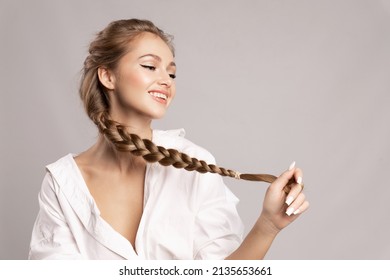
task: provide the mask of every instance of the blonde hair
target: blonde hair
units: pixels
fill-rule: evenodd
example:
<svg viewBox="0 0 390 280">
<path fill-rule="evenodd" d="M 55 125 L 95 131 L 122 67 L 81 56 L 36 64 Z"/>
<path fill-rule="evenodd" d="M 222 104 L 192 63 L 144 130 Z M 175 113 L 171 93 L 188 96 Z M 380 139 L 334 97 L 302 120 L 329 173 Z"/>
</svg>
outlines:
<svg viewBox="0 0 390 280">
<path fill-rule="evenodd" d="M 111 119 L 109 115 L 110 104 L 104 87 L 100 82 L 98 76 L 98 68 L 103 66 L 109 69 L 115 69 L 119 61 L 129 50 L 129 43 L 142 33 L 149 32 L 158 36 L 168 45 L 174 56 L 174 48 L 172 42 L 173 37 L 165 33 L 151 22 L 147 20 L 132 19 L 113 21 L 104 29 L 98 33 L 94 41 L 91 42 L 89 49 L 89 54 L 86 58 L 84 64 L 79 91 L 80 97 L 83 102 L 85 110 L 89 117 L 97 126 L 100 132 L 115 146 L 117 150 L 127 152 L 137 156 L 141 156 L 148 162 L 158 162 L 164 166 L 172 166 L 190 171 L 196 171 L 202 173 L 208 172 L 239 179 L 254 181 L 262 181 L 272 183 L 277 177 L 267 174 L 240 174 L 239 172 L 223 168 L 192 157 L 179 151 L 158 146 L 148 139 L 141 139 L 137 134 L 129 134 L 126 130 L 125 126 Z"/>
</svg>

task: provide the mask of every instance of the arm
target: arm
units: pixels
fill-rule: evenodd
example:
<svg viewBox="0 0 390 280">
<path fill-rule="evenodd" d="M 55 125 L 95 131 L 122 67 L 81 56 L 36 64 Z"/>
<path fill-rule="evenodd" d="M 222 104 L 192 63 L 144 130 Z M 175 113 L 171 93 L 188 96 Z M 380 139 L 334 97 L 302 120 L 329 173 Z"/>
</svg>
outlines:
<svg viewBox="0 0 390 280">
<path fill-rule="evenodd" d="M 236 250 L 230 255 L 225 259 L 230 260 L 256 259 L 263 259 L 270 247 L 278 232 L 271 230 L 262 216 L 260 216 L 255 226 L 253 227 L 237 250 Z"/>
<path fill-rule="evenodd" d="M 242 243 L 233 253 L 229 255 L 226 259 L 263 259 L 270 247 L 277 234 L 297 218 L 310 206 L 302 191 L 302 186 L 298 183 L 293 185 L 288 195 L 286 195 L 283 190 L 290 178 L 294 177 L 297 182 L 301 183 L 302 173 L 300 169 L 292 167 L 281 175 L 280 177 L 271 184 L 266 193 L 264 200 L 263 209 L 261 214 L 254 226 Z"/>
</svg>

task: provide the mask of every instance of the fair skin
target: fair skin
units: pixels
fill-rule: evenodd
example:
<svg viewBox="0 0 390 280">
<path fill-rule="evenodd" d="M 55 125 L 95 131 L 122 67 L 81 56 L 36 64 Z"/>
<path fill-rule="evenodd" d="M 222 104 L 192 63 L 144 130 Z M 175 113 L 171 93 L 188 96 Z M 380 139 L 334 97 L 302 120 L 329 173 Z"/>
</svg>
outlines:
<svg viewBox="0 0 390 280">
<path fill-rule="evenodd" d="M 148 33 L 134 40 L 131 45 L 131 51 L 122 57 L 115 71 L 103 67 L 98 69 L 98 75 L 101 82 L 107 90 L 111 105 L 110 112 L 111 118 L 127 126 L 129 133 L 134 133 L 143 138 L 151 140 L 152 136 L 151 123 L 153 119 L 162 118 L 175 95 L 175 85 L 173 77 L 176 70 L 172 53 L 168 47 L 160 38 Z M 143 210 L 143 192 L 146 164 L 142 158 L 118 151 L 100 135 L 96 144 L 75 158 L 88 187 L 100 211 L 102 218 L 106 221 L 118 232 L 128 239 L 134 248 L 136 235 Z M 165 101 L 151 94 L 164 94 L 169 98 Z"/>
<path fill-rule="evenodd" d="M 98 68 L 98 74 L 99 80 L 106 89 L 110 100 L 110 117 L 126 126 L 129 133 L 133 133 L 147 139 L 152 140 L 151 122 L 164 116 L 175 95 L 175 82 L 174 77 L 176 69 L 172 52 L 162 39 L 150 33 L 144 33 L 131 42 L 131 49 L 119 62 L 116 69 Z M 128 239 L 134 249 L 136 235 L 143 210 L 143 192 L 146 164 L 141 157 L 132 156 L 127 153 L 117 151 L 101 134 L 96 144 L 86 151 L 77 156 L 75 160 L 100 211 L 103 219 L 107 222 L 118 232 Z M 299 217 L 308 207 L 308 203 L 305 198 L 300 184 L 294 184 L 288 196 L 283 192 L 283 188 L 289 179 L 294 177 L 299 183 L 302 177 L 302 170 L 294 167 L 282 174 L 268 189 L 264 200 L 263 209 L 258 219 L 252 229 L 238 249 L 226 259 L 263 259 L 277 234 L 285 227 Z M 299 213 L 287 215 L 285 211 L 293 209 L 299 209 Z M 289 207 L 286 203 L 286 199 L 291 196 L 288 202 L 292 201 Z"/>
</svg>

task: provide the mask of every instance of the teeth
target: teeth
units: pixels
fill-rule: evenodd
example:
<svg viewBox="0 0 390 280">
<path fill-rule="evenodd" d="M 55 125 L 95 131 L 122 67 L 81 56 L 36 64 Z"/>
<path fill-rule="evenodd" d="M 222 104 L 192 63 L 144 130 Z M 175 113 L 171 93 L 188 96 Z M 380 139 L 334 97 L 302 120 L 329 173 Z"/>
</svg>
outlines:
<svg viewBox="0 0 390 280">
<path fill-rule="evenodd" d="M 157 92 L 149 92 L 151 95 L 156 97 L 161 98 L 165 100 L 167 99 L 167 96 L 164 94 Z"/>
</svg>

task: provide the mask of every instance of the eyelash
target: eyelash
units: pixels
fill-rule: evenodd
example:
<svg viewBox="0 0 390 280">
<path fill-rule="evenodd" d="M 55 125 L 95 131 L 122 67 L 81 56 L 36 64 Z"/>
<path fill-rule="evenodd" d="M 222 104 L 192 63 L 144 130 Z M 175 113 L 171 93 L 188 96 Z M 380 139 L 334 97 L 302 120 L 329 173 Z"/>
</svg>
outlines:
<svg viewBox="0 0 390 280">
<path fill-rule="evenodd" d="M 156 67 L 148 65 L 143 65 L 141 64 L 142 67 L 152 71 L 155 71 L 156 69 Z M 173 79 L 177 78 L 176 77 L 176 75 L 174 74 L 169 74 L 169 76 Z"/>
<path fill-rule="evenodd" d="M 147 65 L 141 65 L 142 67 L 148 69 L 152 71 L 156 70 L 156 67 Z"/>
</svg>

